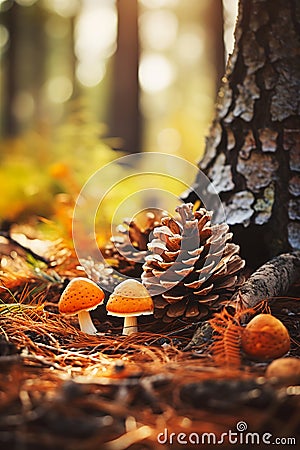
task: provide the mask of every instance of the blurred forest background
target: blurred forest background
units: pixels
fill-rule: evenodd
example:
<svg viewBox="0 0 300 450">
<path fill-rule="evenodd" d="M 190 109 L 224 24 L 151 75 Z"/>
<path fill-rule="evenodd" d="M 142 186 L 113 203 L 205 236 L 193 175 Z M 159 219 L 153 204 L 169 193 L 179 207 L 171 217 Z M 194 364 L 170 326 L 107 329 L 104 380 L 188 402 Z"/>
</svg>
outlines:
<svg viewBox="0 0 300 450">
<path fill-rule="evenodd" d="M 157 151 L 179 156 L 195 163 L 203 153 L 205 136 L 213 116 L 215 100 L 225 69 L 226 60 L 233 47 L 233 34 L 237 13 L 237 0 L 84 0 L 0 0 L 1 15 L 0 34 L 1 68 L 0 178 L 2 187 L 0 199 L 0 226 L 5 229 L 15 222 L 28 222 L 33 217 L 43 217 L 54 220 L 61 233 L 71 236 L 71 221 L 74 202 L 83 184 L 95 170 L 124 154 L 138 152 Z M 106 220 L 105 211 L 101 220 Z"/>
</svg>

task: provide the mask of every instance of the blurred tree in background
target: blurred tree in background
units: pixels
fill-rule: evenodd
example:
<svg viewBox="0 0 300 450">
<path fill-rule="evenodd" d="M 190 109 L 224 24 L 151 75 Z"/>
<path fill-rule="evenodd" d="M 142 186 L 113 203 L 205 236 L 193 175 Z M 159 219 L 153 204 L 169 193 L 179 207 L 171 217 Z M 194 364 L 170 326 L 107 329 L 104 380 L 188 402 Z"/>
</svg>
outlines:
<svg viewBox="0 0 300 450">
<path fill-rule="evenodd" d="M 237 0 L 191 0 L 187 2 L 175 0 L 0 0 L 1 15 L 0 34 L 1 65 L 0 70 L 1 92 L 1 163 L 0 176 L 7 192 L 0 204 L 0 217 L 14 221 L 32 214 L 50 215 L 57 210 L 55 203 L 61 193 L 75 197 L 85 181 L 95 170 L 115 157 L 112 147 L 126 152 L 157 151 L 176 154 L 194 162 L 203 151 L 205 134 L 212 117 L 215 98 L 225 66 L 224 41 L 230 52 Z"/>
<path fill-rule="evenodd" d="M 139 104 L 139 87 L 138 78 L 139 56 L 138 17 L 138 5 L 137 0 L 128 0 L 127 2 L 117 1 L 118 21 L 117 46 L 114 60 L 112 101 L 109 107 L 112 111 L 110 127 L 110 131 L 114 136 L 118 136 L 122 138 L 122 149 L 129 153 L 141 151 L 140 137 L 141 132 L 140 128 L 141 122 Z"/>
</svg>

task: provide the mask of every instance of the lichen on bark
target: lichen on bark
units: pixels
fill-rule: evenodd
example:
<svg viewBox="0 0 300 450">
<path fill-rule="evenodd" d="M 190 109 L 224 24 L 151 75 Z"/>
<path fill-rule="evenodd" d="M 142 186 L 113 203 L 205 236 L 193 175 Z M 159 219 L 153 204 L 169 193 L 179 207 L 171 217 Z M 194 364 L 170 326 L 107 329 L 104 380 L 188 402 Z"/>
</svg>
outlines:
<svg viewBox="0 0 300 450">
<path fill-rule="evenodd" d="M 268 154 L 264 154 L 260 152 L 256 151 L 252 151 L 250 157 L 246 160 L 240 157 L 239 156 L 236 169 L 239 173 L 243 175 L 246 181 L 246 185 L 249 190 L 255 193 L 259 192 L 261 188 L 268 186 L 275 177 L 276 172 L 279 164 L 273 155 Z"/>
<path fill-rule="evenodd" d="M 246 191 L 241 191 L 233 194 L 230 198 L 225 207 L 225 212 L 228 225 L 242 224 L 245 226 L 249 225 L 250 219 L 254 212 L 252 205 L 254 202 L 255 198 L 251 192 L 244 190 Z"/>
<path fill-rule="evenodd" d="M 203 161 L 198 165 L 212 181 L 220 185 L 220 168 L 231 164 L 230 177 L 231 190 L 219 189 L 219 194 L 227 215 L 227 220 L 236 236 L 243 253 L 243 248 L 247 249 L 243 256 L 256 266 L 279 253 L 300 249 L 300 223 L 296 198 L 299 192 L 300 152 L 300 18 L 299 0 L 277 0 L 273 2 L 266 0 L 244 0 L 239 2 L 239 16 L 235 33 L 236 41 L 233 53 L 229 60 L 219 96 L 214 125 L 207 140 Z M 249 242 L 256 240 L 257 234 L 262 238 L 260 244 L 263 260 L 251 259 L 253 253 Z M 214 132 L 218 130 L 218 145 L 215 144 Z M 219 154 L 225 155 L 225 162 L 220 164 Z M 183 198 L 187 201 L 194 201 L 190 196 Z"/>
<path fill-rule="evenodd" d="M 215 164 L 208 172 L 209 176 L 213 181 L 213 185 L 214 189 L 217 193 L 229 191 L 234 188 L 234 184 L 232 180 L 231 166 L 225 163 L 226 158 L 224 153 L 220 153 L 216 160 Z M 214 192 L 209 188 L 211 187 L 207 187 L 209 192 Z"/>
<path fill-rule="evenodd" d="M 289 190 L 290 194 L 297 197 L 298 196 L 300 196 L 300 177 L 297 173 L 290 178 L 289 185 Z"/>
<path fill-rule="evenodd" d="M 268 187 L 264 189 L 263 196 L 263 197 L 257 199 L 255 204 L 254 205 L 254 209 L 257 213 L 255 217 L 255 223 L 259 225 L 261 225 L 268 222 L 271 216 L 274 202 L 275 195 L 274 188 L 274 183 L 271 183 Z"/>
<path fill-rule="evenodd" d="M 253 117 L 255 100 L 259 98 L 260 91 L 256 83 L 254 73 L 246 76 L 242 84 L 238 84 L 237 87 L 239 93 L 236 99 L 235 103 L 235 107 L 233 111 L 233 116 L 239 117 L 247 122 L 251 121 Z"/>
<path fill-rule="evenodd" d="M 222 135 L 222 128 L 219 122 L 215 122 L 211 127 L 209 136 L 207 138 L 206 145 L 208 150 L 203 158 L 200 163 L 201 169 L 205 169 L 211 160 L 216 156 L 217 152 L 217 148 L 221 141 Z"/>
<path fill-rule="evenodd" d="M 246 131 L 246 136 L 245 134 L 244 142 L 239 153 L 239 157 L 243 159 L 248 159 L 250 156 L 251 151 L 256 148 L 256 143 L 254 135 L 252 130 L 250 129 Z"/>
<path fill-rule="evenodd" d="M 277 148 L 277 145 L 278 131 L 270 129 L 271 128 L 263 128 L 258 130 L 259 138 L 259 140 L 261 144 L 261 148 L 263 152 L 275 152 Z"/>
<path fill-rule="evenodd" d="M 295 222 L 290 222 L 288 225 L 288 240 L 292 248 L 300 248 L 300 224 Z"/>
</svg>

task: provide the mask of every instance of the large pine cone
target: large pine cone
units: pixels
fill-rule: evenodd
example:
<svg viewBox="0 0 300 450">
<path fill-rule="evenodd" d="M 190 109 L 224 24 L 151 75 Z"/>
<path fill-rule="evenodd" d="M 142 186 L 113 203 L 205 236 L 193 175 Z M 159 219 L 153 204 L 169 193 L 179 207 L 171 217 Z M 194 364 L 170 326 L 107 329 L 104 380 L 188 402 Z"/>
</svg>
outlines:
<svg viewBox="0 0 300 450">
<path fill-rule="evenodd" d="M 131 277 L 139 278 L 143 271 L 142 267 L 146 256 L 150 252 L 146 249 L 149 242 L 149 236 L 153 229 L 159 225 L 162 217 L 166 216 L 166 212 L 158 209 L 154 209 L 152 210 L 142 211 L 138 216 L 132 219 L 124 219 L 122 225 L 117 226 L 117 235 L 111 237 L 111 241 L 105 248 L 103 252 L 105 257 L 109 262 L 112 268 L 125 275 Z"/>
<path fill-rule="evenodd" d="M 147 248 L 153 253 L 146 257 L 146 261 L 143 267 L 142 282 L 154 298 L 155 310 L 155 317 L 160 318 L 167 323 L 179 318 L 184 318 L 195 321 L 205 316 L 222 302 L 230 298 L 238 285 L 238 275 L 245 263 L 239 255 L 239 246 L 229 242 L 232 237 L 227 224 L 211 224 L 212 213 L 203 208 L 193 213 L 193 203 L 180 205 L 176 210 L 181 218 L 177 221 L 170 217 L 162 218 L 161 225 L 153 230 L 153 238 Z"/>
</svg>

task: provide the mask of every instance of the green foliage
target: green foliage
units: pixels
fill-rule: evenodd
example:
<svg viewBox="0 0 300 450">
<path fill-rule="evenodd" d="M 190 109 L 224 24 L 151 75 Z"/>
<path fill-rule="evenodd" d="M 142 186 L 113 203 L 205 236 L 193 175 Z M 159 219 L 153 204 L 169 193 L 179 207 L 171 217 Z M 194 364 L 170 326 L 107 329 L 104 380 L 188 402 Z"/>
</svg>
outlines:
<svg viewBox="0 0 300 450">
<path fill-rule="evenodd" d="M 14 223 L 38 223 L 43 232 L 48 231 L 44 235 L 52 238 L 63 237 L 72 242 L 72 221 L 74 206 L 79 193 L 86 182 L 99 169 L 123 155 L 122 153 L 113 151 L 105 142 L 102 137 L 105 131 L 104 125 L 94 121 L 89 114 L 79 106 L 60 127 L 50 130 L 45 128 L 41 130 L 28 132 L 22 136 L 2 143 L 1 148 L 2 159 L 0 169 L 0 176 L 5 195 L 0 196 L 0 218 Z M 99 208 L 95 217 L 95 211 L 91 211 L 91 215 L 86 218 L 91 227 L 95 221 L 98 242 L 100 246 L 107 242 L 112 232 L 111 225 L 116 226 L 122 222 L 125 217 L 131 217 L 147 206 L 148 196 L 160 209 L 175 210 L 180 193 L 186 189 L 186 185 L 174 178 L 161 176 L 159 171 L 167 168 L 153 167 L 151 173 L 141 160 L 140 174 L 132 177 L 126 167 L 117 163 L 108 170 L 102 171 L 99 180 L 99 192 L 96 185 L 95 197 L 99 196 Z M 103 186 L 109 186 L 102 202 L 100 191 Z M 111 178 L 112 171 L 120 182 L 113 186 Z M 36 219 L 43 218 L 42 224 Z"/>
<path fill-rule="evenodd" d="M 0 172 L 0 178 L 4 195 L 0 195 L 0 219 L 12 222 L 28 222 L 41 216 L 54 221 L 66 232 L 70 234 L 70 223 L 74 203 L 83 185 L 95 171 L 115 158 L 117 154 L 101 140 L 104 130 L 103 125 L 96 123 L 83 111 L 77 111 L 71 115 L 65 123 L 56 129 L 48 130 L 31 131 L 17 138 L 3 141 L 0 146 L 1 161 Z"/>
</svg>

